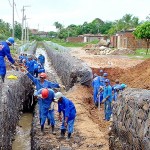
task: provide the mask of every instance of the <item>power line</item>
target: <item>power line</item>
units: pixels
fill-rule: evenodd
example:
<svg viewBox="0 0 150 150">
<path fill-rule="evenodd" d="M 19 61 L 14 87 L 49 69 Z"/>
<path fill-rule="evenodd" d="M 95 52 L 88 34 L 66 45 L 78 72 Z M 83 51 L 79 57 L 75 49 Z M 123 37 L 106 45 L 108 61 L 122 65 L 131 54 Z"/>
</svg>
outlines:
<svg viewBox="0 0 150 150">
<path fill-rule="evenodd" d="M 15 9 L 18 17 L 20 20 L 20 17 L 17 10 L 16 3 L 15 4 Z"/>
<path fill-rule="evenodd" d="M 12 8 L 12 5 L 10 1 L 11 0 L 8 0 L 9 3 Z"/>
</svg>

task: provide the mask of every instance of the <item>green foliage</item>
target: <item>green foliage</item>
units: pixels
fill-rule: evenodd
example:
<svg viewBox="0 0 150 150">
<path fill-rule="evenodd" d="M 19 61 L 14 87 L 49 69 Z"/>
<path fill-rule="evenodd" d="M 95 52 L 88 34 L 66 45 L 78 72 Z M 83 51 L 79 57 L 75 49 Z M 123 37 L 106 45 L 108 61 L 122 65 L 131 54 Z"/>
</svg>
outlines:
<svg viewBox="0 0 150 150">
<path fill-rule="evenodd" d="M 135 37 L 139 39 L 150 39 L 150 22 L 146 22 L 142 24 L 143 25 L 138 26 L 134 32 Z"/>
<path fill-rule="evenodd" d="M 15 20 L 15 25 L 14 29 L 15 33 L 15 38 L 17 38 L 21 40 L 22 31 L 22 27 L 21 24 L 16 21 Z"/>
<path fill-rule="evenodd" d="M 10 35 L 11 37 L 11 31 L 10 24 L 5 22 L 1 19 L 0 20 L 0 40 L 6 40 Z"/>
<path fill-rule="evenodd" d="M 134 32 L 135 37 L 139 39 L 145 39 L 145 40 L 147 43 L 147 49 L 146 54 L 148 54 L 148 50 L 150 42 L 150 22 L 146 22 L 142 24 L 143 25 L 138 26 Z"/>
<path fill-rule="evenodd" d="M 88 44 L 96 44 L 100 41 L 96 40 L 91 42 L 85 43 L 77 43 L 65 42 L 65 40 L 63 39 L 51 39 L 52 42 L 56 43 L 65 47 L 82 47 Z M 56 49 L 56 48 L 55 47 L 55 49 Z"/>
<path fill-rule="evenodd" d="M 126 30 L 135 28 L 140 24 L 139 19 L 138 17 L 132 16 L 131 14 L 127 14 L 125 15 L 121 18 L 122 19 L 117 20 L 113 23 L 111 28 L 109 29 L 108 34 L 111 35 L 115 34 L 117 32 L 122 30 Z"/>
<path fill-rule="evenodd" d="M 135 52 L 135 54 L 132 54 L 128 55 L 129 57 L 134 58 L 146 59 L 150 58 L 150 52 L 146 55 L 145 56 L 146 52 L 146 49 L 137 49 Z"/>
</svg>

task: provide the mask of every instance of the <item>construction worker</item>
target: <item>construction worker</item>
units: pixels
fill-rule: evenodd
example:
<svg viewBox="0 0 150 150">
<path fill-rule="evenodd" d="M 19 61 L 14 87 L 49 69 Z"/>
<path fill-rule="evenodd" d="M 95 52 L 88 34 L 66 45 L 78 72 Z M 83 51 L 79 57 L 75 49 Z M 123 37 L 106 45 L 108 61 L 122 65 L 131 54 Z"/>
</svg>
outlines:
<svg viewBox="0 0 150 150">
<path fill-rule="evenodd" d="M 116 101 L 118 96 L 119 91 L 121 87 L 121 86 L 118 79 L 115 80 L 115 85 L 112 86 L 112 88 L 113 100 Z"/>
<path fill-rule="evenodd" d="M 28 72 L 32 75 L 34 76 L 34 64 L 36 63 L 35 60 L 34 61 L 31 55 L 29 57 L 28 55 L 27 68 Z"/>
<path fill-rule="evenodd" d="M 68 135 L 66 140 L 70 140 L 71 136 L 72 132 L 73 134 L 74 125 L 76 114 L 76 110 L 75 106 L 72 101 L 68 99 L 65 97 L 64 96 L 61 92 L 57 92 L 55 95 L 55 100 L 58 101 L 58 108 L 59 116 L 59 120 L 62 121 L 62 124 L 60 128 L 61 130 L 61 136 L 59 137 L 64 138 L 66 130 L 67 128 L 68 130 Z M 63 118 L 62 118 L 61 114 L 62 115 L 63 112 Z"/>
<path fill-rule="evenodd" d="M 107 79 L 108 75 L 108 73 L 103 73 L 103 86 L 105 86 L 105 80 Z"/>
<path fill-rule="evenodd" d="M 14 60 L 11 55 L 9 46 L 12 46 L 14 43 L 14 38 L 12 37 L 10 37 L 5 41 L 0 42 L 0 81 L 3 82 L 4 82 L 5 77 L 6 73 L 6 67 L 5 60 L 4 59 L 6 55 L 8 59 L 13 65 L 18 65 Z"/>
<path fill-rule="evenodd" d="M 103 86 L 104 84 L 104 83 L 103 70 L 100 70 L 100 77 L 99 75 L 100 81 L 100 86 Z"/>
<path fill-rule="evenodd" d="M 98 91 L 100 86 L 100 77 L 96 74 L 94 74 L 94 78 L 92 82 L 93 92 L 93 96 L 94 104 L 96 104 Z"/>
<path fill-rule="evenodd" d="M 38 58 L 38 61 L 44 68 L 45 58 L 41 53 Z"/>
<path fill-rule="evenodd" d="M 109 79 L 105 79 L 105 83 L 103 97 L 102 103 L 104 103 L 105 107 L 105 119 L 103 120 L 109 121 L 112 113 L 111 102 L 112 104 L 112 86 L 111 88 Z"/>
<path fill-rule="evenodd" d="M 33 76 L 28 72 L 27 71 L 27 75 L 32 81 L 35 85 L 36 88 L 34 93 L 35 97 L 37 95 L 37 91 L 41 89 L 42 88 L 60 88 L 60 86 L 63 87 L 63 86 L 58 84 L 58 83 L 51 82 L 47 80 L 46 81 L 47 75 L 48 74 L 44 73 L 39 74 L 39 78 L 36 78 Z M 40 108 L 41 104 L 41 100 L 42 99 L 38 98 L 39 113 L 39 117 L 41 121 L 41 112 Z M 49 121 L 48 119 L 48 123 L 49 125 Z"/>
<path fill-rule="evenodd" d="M 49 117 L 48 112 L 49 114 L 49 109 L 51 104 L 54 100 L 55 95 L 53 90 L 51 89 L 43 88 L 37 91 L 37 95 L 35 96 L 38 96 L 41 100 L 40 111 L 41 109 L 41 116 L 40 120 L 41 130 L 42 134 L 44 134 L 44 126 L 46 119 Z M 54 133 L 54 123 L 52 126 L 52 133 Z M 52 116 L 54 117 L 54 115 Z M 52 119 L 54 120 L 54 118 Z"/>
</svg>

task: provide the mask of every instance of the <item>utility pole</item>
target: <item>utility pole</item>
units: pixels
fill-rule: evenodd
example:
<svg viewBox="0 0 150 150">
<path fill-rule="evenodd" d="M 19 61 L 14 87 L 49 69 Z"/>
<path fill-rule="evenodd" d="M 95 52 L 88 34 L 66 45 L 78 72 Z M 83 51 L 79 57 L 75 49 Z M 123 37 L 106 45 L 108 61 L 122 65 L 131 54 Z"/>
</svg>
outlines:
<svg viewBox="0 0 150 150">
<path fill-rule="evenodd" d="M 25 21 L 25 35 L 24 40 L 26 44 L 27 37 L 27 33 L 26 24 L 26 14 L 24 19 Z"/>
<path fill-rule="evenodd" d="M 13 1 L 13 7 L 12 5 L 13 9 L 13 18 L 12 29 L 13 27 L 12 32 L 12 36 L 14 39 L 14 31 L 15 33 L 14 28 L 14 0 Z M 14 46 L 13 44 L 13 48 L 14 50 Z"/>
<path fill-rule="evenodd" d="M 22 11 L 23 11 L 22 22 L 22 35 L 21 40 L 23 44 L 25 42 L 23 40 L 25 39 L 23 38 L 24 36 L 24 9 L 25 11 L 24 7 L 24 5 Z"/>
<path fill-rule="evenodd" d="M 28 22 L 27 25 L 27 42 L 29 42 L 29 33 Z"/>
<path fill-rule="evenodd" d="M 22 39 L 22 44 L 24 44 L 24 24 L 25 16 L 24 15 L 25 7 L 31 7 L 29 6 L 23 6 L 22 12 L 23 10 L 22 23 L 22 34 L 21 41 Z M 25 30 L 25 35 L 26 33 L 26 29 Z M 26 24 L 25 27 L 26 28 Z M 25 36 L 26 38 L 26 35 Z"/>
</svg>

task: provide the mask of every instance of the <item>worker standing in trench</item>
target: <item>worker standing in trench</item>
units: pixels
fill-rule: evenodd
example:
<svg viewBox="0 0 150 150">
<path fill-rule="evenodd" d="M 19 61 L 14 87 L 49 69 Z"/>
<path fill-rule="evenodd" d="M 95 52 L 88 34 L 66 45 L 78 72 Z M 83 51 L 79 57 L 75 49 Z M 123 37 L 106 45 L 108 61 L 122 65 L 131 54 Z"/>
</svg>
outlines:
<svg viewBox="0 0 150 150">
<path fill-rule="evenodd" d="M 38 58 L 38 62 L 42 65 L 43 68 L 45 63 L 45 58 L 41 53 Z"/>
<path fill-rule="evenodd" d="M 71 133 L 72 134 L 74 129 L 74 125 L 76 114 L 76 109 L 74 103 L 72 101 L 65 97 L 64 96 L 61 92 L 57 92 L 55 95 L 55 101 L 58 101 L 58 106 L 59 120 L 62 121 L 62 124 L 60 128 L 61 130 L 61 134 L 60 138 L 64 138 L 66 131 L 67 128 L 68 130 L 68 135 L 66 139 L 68 141 L 69 141 L 71 137 Z M 62 116 L 61 117 L 62 114 L 60 113 L 63 113 L 63 119 Z"/>
<path fill-rule="evenodd" d="M 48 112 L 49 114 L 49 109 L 51 105 L 51 104 L 54 100 L 54 95 L 55 97 L 54 91 L 51 89 L 43 88 L 39 90 L 38 90 L 36 94 L 36 96 L 38 96 L 41 100 L 40 111 L 41 109 L 41 120 L 40 122 L 42 135 L 44 135 L 44 125 L 47 118 L 48 117 L 49 117 Z M 54 123 L 52 126 L 52 133 L 55 134 L 54 131 Z M 53 118 L 48 118 L 50 119 L 53 119 L 54 121 L 54 115 L 53 113 Z M 52 113 L 51 116 L 52 117 Z"/>
<path fill-rule="evenodd" d="M 0 82 L 4 82 L 5 77 L 6 73 L 6 67 L 5 61 L 4 59 L 6 55 L 8 59 L 13 65 L 17 66 L 18 65 L 14 60 L 11 55 L 9 46 L 12 46 L 14 43 L 14 38 L 12 37 L 10 37 L 5 41 L 0 42 Z"/>
<path fill-rule="evenodd" d="M 110 80 L 109 79 L 105 79 L 105 83 L 103 97 L 102 103 L 104 103 L 105 107 L 105 111 L 104 109 L 105 113 L 105 117 L 104 120 L 109 121 L 112 113 L 112 109 L 111 105 L 112 101 L 112 87 L 110 85 Z"/>
<path fill-rule="evenodd" d="M 34 93 L 35 97 L 37 95 L 37 91 L 38 91 L 43 88 L 58 88 L 63 87 L 57 83 L 49 82 L 51 81 L 46 80 L 47 76 L 47 74 L 45 73 L 41 73 L 39 76 L 39 78 L 36 78 L 33 76 L 28 72 L 27 71 L 26 69 L 23 70 L 27 72 L 27 75 L 32 81 L 35 85 L 36 88 Z M 39 96 L 38 98 L 38 104 L 39 110 L 39 114 L 40 124 L 41 122 L 42 115 L 41 112 L 42 100 Z M 50 121 L 48 117 L 48 125 L 50 125 L 50 123 L 51 123 L 52 131 L 53 133 L 54 131 L 54 126 L 55 124 L 53 125 Z"/>
</svg>

